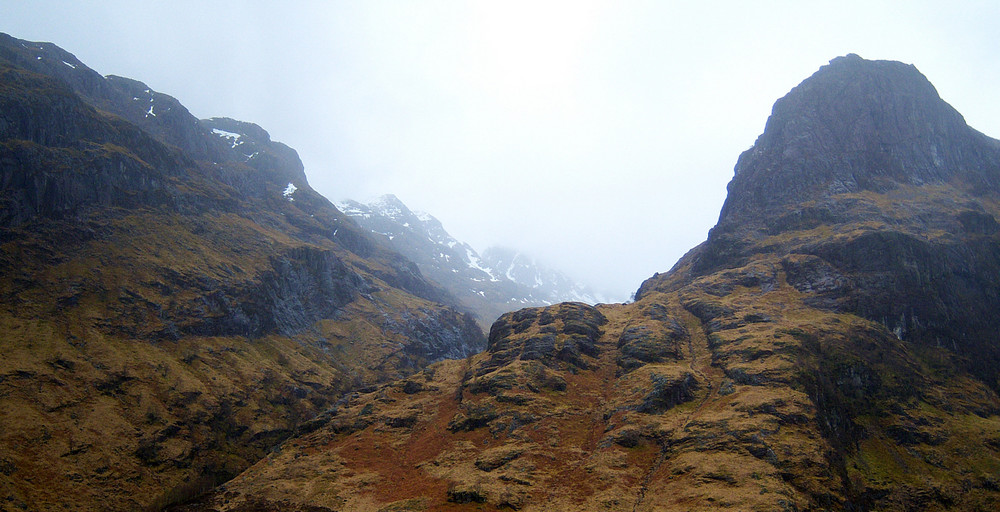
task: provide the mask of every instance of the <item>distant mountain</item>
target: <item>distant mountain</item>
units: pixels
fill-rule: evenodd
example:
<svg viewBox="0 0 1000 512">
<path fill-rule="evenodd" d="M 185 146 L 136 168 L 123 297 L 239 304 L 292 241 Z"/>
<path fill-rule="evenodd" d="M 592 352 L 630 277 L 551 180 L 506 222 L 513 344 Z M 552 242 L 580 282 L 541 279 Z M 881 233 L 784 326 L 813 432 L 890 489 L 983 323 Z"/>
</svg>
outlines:
<svg viewBox="0 0 1000 512">
<path fill-rule="evenodd" d="M 446 231 L 438 219 L 426 213 L 412 211 L 394 195 L 385 195 L 367 204 L 349 200 L 337 204 L 338 208 L 395 250 L 417 263 L 422 273 L 449 291 L 463 306 L 477 314 L 486 327 L 501 314 L 525 307 L 549 305 L 559 302 L 572 301 L 594 304 L 605 300 L 601 295 L 556 270 L 546 267 L 530 257 L 513 250 L 495 247 L 488 248 L 481 256 L 468 244 L 457 240 Z"/>
<path fill-rule="evenodd" d="M 312 421 L 305 433 L 185 511 L 481 510 L 650 512 L 663 510 L 884 511 L 1000 509 L 1000 151 L 1000 142 L 973 130 L 913 65 L 848 56 L 835 59 L 778 100 L 757 143 L 739 157 L 720 218 L 705 242 L 689 251 L 671 270 L 644 281 L 631 304 L 589 306 L 571 303 L 505 313 L 491 328 L 486 351 L 461 361 L 444 361 L 410 377 L 355 396 Z"/>
<path fill-rule="evenodd" d="M 309 186 L 298 154 L 256 125 L 225 118 L 198 120 L 173 98 L 132 79 L 100 75 L 60 47 L 0 36 L 0 426 L 0 510 L 157 510 L 212 488 L 258 460 L 307 421 L 351 392 L 414 373 L 433 361 L 476 354 L 486 344 L 482 331 L 445 290 L 423 278 L 415 264 L 377 242 Z"/>
</svg>

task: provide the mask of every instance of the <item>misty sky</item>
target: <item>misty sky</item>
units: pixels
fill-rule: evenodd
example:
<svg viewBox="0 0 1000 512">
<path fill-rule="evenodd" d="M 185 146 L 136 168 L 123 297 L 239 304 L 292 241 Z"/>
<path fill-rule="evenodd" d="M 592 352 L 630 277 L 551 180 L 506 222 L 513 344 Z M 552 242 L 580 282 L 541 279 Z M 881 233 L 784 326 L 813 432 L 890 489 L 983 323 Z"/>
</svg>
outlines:
<svg viewBox="0 0 1000 512">
<path fill-rule="evenodd" d="M 392 192 L 411 207 L 437 216 L 451 234 L 481 251 L 493 243 L 518 248 L 624 301 L 646 277 L 669 269 L 684 252 L 704 240 L 722 205 L 736 159 L 761 133 L 773 102 L 834 57 L 848 53 L 915 64 L 973 127 L 993 137 L 1000 137 L 1000 104 L 995 87 L 1000 81 L 1000 2 L 721 2 L 613 1 L 531 2 L 344 1 L 340 2 L 206 1 L 0 1 L 0 30 L 22 39 L 55 42 L 100 73 L 129 76 L 178 99 L 197 117 L 226 116 L 257 123 L 301 154 L 311 186 L 330 199 L 366 199 Z"/>
</svg>

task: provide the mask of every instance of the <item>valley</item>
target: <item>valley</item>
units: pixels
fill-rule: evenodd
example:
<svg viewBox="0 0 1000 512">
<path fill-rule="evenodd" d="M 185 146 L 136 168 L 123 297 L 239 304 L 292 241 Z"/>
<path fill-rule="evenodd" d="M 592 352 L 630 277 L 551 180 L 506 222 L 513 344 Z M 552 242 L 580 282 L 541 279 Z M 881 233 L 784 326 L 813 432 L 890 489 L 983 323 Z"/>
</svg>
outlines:
<svg viewBox="0 0 1000 512">
<path fill-rule="evenodd" d="M 255 124 L 227 118 L 195 119 L 179 101 L 132 79 L 100 75 L 58 46 L 1 35 L 0 44 L 0 326 L 0 510 L 344 511 L 465 510 L 995 510 L 1000 504 L 1000 317 L 1000 143 L 970 127 L 914 66 L 851 55 L 835 58 L 778 100 L 754 146 L 739 156 L 717 225 L 673 267 L 638 284 L 633 302 L 601 305 L 595 293 L 510 251 L 475 251 L 447 234 L 435 218 L 413 212 L 391 195 L 378 204 L 332 203 L 310 187 L 299 155 Z"/>
</svg>

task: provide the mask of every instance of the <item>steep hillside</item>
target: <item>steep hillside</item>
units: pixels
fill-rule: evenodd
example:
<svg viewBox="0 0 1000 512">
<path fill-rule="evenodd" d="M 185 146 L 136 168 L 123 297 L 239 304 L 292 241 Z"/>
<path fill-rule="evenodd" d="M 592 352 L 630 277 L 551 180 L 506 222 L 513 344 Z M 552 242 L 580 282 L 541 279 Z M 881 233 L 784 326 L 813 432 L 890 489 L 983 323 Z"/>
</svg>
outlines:
<svg viewBox="0 0 1000 512">
<path fill-rule="evenodd" d="M 670 271 L 645 281 L 632 304 L 594 307 L 572 303 L 506 313 L 491 328 L 487 351 L 464 360 L 442 362 L 406 379 L 351 397 L 309 423 L 303 433 L 215 492 L 182 510 L 756 510 L 996 510 L 1000 505 L 1000 413 L 996 303 L 1000 262 L 999 198 L 1000 144 L 969 128 L 913 66 L 850 56 L 835 59 L 776 103 L 763 135 L 740 157 L 718 225 Z"/>
<path fill-rule="evenodd" d="M 414 263 L 386 249 L 309 187 L 296 151 L 272 140 L 261 127 L 228 119 L 196 120 L 175 100 L 130 79 L 101 76 L 53 44 L 22 41 L 0 33 L 0 353 L 0 510 L 151 510 L 186 499 L 237 474 L 308 419 L 337 401 L 343 392 L 406 376 L 437 360 L 467 356 L 482 349 L 485 338 L 470 316 L 440 303 L 450 301 L 448 293 L 423 278 Z"/>
<path fill-rule="evenodd" d="M 386 195 L 368 204 L 348 200 L 337 204 L 338 208 L 393 249 L 417 263 L 422 273 L 448 290 L 465 308 L 476 313 L 481 324 L 486 328 L 503 313 L 526 307 L 549 305 L 564 301 L 578 301 L 593 304 L 605 300 L 599 294 L 559 272 L 538 263 L 534 259 L 512 250 L 493 247 L 487 249 L 481 256 L 470 246 L 453 238 L 436 218 L 426 213 L 414 212 L 393 195 Z"/>
</svg>

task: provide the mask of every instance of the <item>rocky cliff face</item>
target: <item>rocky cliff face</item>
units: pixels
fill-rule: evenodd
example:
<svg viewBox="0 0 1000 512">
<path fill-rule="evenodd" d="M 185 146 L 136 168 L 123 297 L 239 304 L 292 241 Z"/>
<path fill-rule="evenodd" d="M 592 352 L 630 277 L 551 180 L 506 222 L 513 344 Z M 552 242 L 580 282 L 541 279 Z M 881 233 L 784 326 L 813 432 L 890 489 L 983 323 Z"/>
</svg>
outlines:
<svg viewBox="0 0 1000 512">
<path fill-rule="evenodd" d="M 254 124 L 221 118 L 197 121 L 179 102 L 131 79 L 101 76 L 52 44 L 22 41 L 0 33 L 0 305 L 0 424 L 0 509 L 154 510 L 190 497 L 237 474 L 307 420 L 353 390 L 412 374 L 433 361 L 475 354 L 486 342 L 471 316 L 447 305 L 449 294 L 423 277 L 416 265 L 382 246 L 309 187 L 298 155 Z"/>
<path fill-rule="evenodd" d="M 969 129 L 914 67 L 851 56 L 835 59 L 779 101 L 758 142 L 740 158 L 718 226 L 670 271 L 643 282 L 632 305 L 563 304 L 505 314 L 491 329 L 487 351 L 463 361 L 446 361 L 412 377 L 348 399 L 317 418 L 303 434 L 187 510 L 648 510 L 986 510 L 1000 504 L 1000 462 L 996 308 L 1000 201 L 994 185 L 1000 175 L 997 142 Z"/>
<path fill-rule="evenodd" d="M 781 263 L 797 289 L 820 292 L 812 304 L 851 313 L 885 324 L 905 340 L 948 347 L 960 354 L 976 354 L 968 359 L 969 368 L 996 388 L 995 376 L 1000 366 L 1000 353 L 990 338 L 1000 325 L 993 311 L 1000 306 L 1000 247 L 997 240 L 996 203 L 1000 193 L 1000 144 L 967 126 L 960 114 L 939 98 L 931 83 L 914 68 L 897 62 L 867 61 L 855 55 L 837 58 L 776 103 L 764 134 L 739 158 L 720 219 L 705 243 L 686 258 L 695 274 L 708 274 L 721 268 L 741 266 L 763 254 L 811 256 L 803 263 Z M 643 285 L 644 291 L 663 278 Z"/>
<path fill-rule="evenodd" d="M 579 301 L 593 304 L 605 300 L 599 294 L 559 272 L 538 263 L 534 259 L 512 250 L 494 247 L 488 248 L 481 256 L 470 246 L 453 238 L 436 218 L 428 214 L 413 212 L 394 195 L 386 195 L 368 204 L 348 200 L 337 204 L 338 208 L 387 245 L 417 263 L 422 273 L 441 285 L 467 309 L 476 313 L 481 324 L 488 328 L 491 322 L 504 313 L 525 307 L 537 307 L 564 301 Z"/>
<path fill-rule="evenodd" d="M 770 221 L 772 216 L 785 214 L 790 206 L 847 193 L 886 192 L 902 185 L 928 185 L 954 182 L 966 191 L 995 194 L 1000 186 L 995 170 L 1000 163 L 997 159 L 997 142 L 967 126 L 962 116 L 940 98 L 932 84 L 911 65 L 888 61 L 867 61 L 854 54 L 835 59 L 776 103 L 764 131 L 752 148 L 740 156 L 719 221 L 720 227 Z"/>
</svg>

